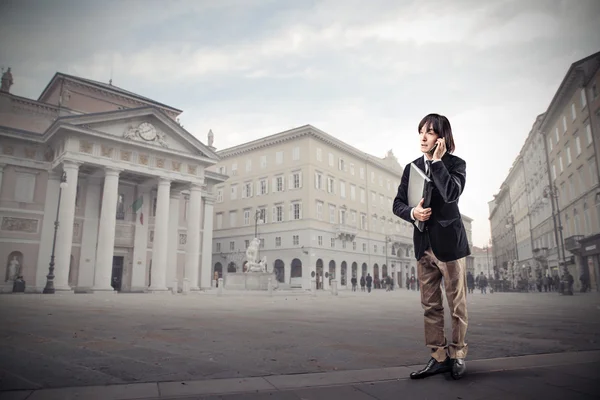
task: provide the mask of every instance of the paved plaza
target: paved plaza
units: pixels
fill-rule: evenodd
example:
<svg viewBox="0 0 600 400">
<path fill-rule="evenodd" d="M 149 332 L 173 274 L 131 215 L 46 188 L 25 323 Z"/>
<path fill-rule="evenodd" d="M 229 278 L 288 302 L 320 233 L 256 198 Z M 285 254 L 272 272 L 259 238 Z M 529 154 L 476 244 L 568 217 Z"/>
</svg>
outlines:
<svg viewBox="0 0 600 400">
<path fill-rule="evenodd" d="M 316 297 L 304 292 L 275 293 L 271 298 L 266 293 L 226 292 L 220 297 L 216 291 L 187 295 L 143 294 L 80 295 L 4 295 L 0 297 L 0 311 L 3 323 L 0 329 L 0 391 L 33 389 L 161 382 L 179 384 L 184 381 L 213 381 L 221 379 L 284 376 L 318 373 L 337 373 L 398 368 L 398 378 L 406 378 L 409 369 L 399 367 L 421 365 L 429 357 L 423 343 L 423 321 L 418 292 L 376 290 L 372 293 L 340 292 L 339 297 L 320 291 Z M 600 351 L 600 296 L 594 293 L 560 296 L 555 293 L 498 293 L 483 295 L 476 293 L 468 296 L 469 318 L 469 360 L 481 360 L 533 354 Z"/>
</svg>

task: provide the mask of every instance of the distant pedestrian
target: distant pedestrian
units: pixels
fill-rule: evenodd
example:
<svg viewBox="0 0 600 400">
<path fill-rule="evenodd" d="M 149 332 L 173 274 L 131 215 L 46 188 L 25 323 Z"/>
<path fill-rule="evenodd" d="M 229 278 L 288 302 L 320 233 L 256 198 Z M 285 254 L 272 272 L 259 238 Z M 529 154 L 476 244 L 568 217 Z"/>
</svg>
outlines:
<svg viewBox="0 0 600 400">
<path fill-rule="evenodd" d="M 354 292 L 355 292 L 357 288 L 357 281 L 356 276 L 354 276 L 351 278 L 352 290 Z"/>
<path fill-rule="evenodd" d="M 468 293 L 472 294 L 475 286 L 474 279 L 473 275 L 472 275 L 471 271 L 468 271 L 467 276 L 467 283 Z"/>
<path fill-rule="evenodd" d="M 370 275 L 371 274 L 367 274 L 366 281 L 367 290 L 370 294 L 371 290 L 373 279 Z"/>
<path fill-rule="evenodd" d="M 363 292 L 365 291 L 366 281 L 364 274 L 363 277 L 362 275 L 360 281 L 361 291 Z"/>
</svg>

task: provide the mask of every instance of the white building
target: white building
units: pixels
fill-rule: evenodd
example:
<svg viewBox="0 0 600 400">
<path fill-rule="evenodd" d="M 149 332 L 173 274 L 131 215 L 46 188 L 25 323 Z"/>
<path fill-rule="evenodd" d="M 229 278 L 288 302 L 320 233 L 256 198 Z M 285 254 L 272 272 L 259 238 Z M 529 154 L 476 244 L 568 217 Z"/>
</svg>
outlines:
<svg viewBox="0 0 600 400">
<path fill-rule="evenodd" d="M 212 186 L 227 178 L 205 169 L 218 161 L 218 155 L 175 122 L 180 110 L 111 85 L 58 73 L 51 80 L 37 100 L 20 97 L 9 92 L 13 77 L 4 73 L 0 95 L 0 260 L 7 260 L 3 267 L 3 291 L 12 291 L 14 278 L 22 276 L 26 283 L 26 291 L 41 292 L 45 286 L 52 250 L 59 195 L 61 199 L 55 253 L 54 287 L 58 290 L 95 291 L 165 291 L 170 287 L 182 287 L 185 277 L 192 289 L 211 286 L 210 268 L 212 237 Z"/>
<path fill-rule="evenodd" d="M 276 271 L 281 287 L 296 287 L 309 288 L 313 277 L 325 277 L 322 288 L 327 289 L 332 277 L 337 277 L 342 288 L 350 287 L 350 277 L 370 274 L 376 279 L 392 274 L 396 284 L 405 282 L 406 274 L 417 276 L 412 242 L 413 226 L 392 214 L 392 206 L 403 171 L 391 151 L 382 159 L 367 154 L 310 125 L 307 125 L 217 152 L 221 160 L 213 169 L 229 176 L 227 182 L 216 186 L 215 221 L 213 256 L 213 271 L 223 275 L 227 287 L 227 273 L 242 270 L 245 249 L 257 230 L 261 241 L 260 258 L 266 255 L 268 264 Z"/>
</svg>

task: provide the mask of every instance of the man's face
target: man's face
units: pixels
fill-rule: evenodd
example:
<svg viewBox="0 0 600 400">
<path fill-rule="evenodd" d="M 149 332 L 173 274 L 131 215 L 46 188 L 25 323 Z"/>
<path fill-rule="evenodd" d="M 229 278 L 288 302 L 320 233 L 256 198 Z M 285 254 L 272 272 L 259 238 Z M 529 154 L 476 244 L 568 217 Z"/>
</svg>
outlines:
<svg viewBox="0 0 600 400">
<path fill-rule="evenodd" d="M 420 142 L 420 148 L 423 153 L 427 153 L 432 149 L 436 142 L 439 137 L 433 130 L 429 124 L 424 124 L 419 134 Z"/>
</svg>

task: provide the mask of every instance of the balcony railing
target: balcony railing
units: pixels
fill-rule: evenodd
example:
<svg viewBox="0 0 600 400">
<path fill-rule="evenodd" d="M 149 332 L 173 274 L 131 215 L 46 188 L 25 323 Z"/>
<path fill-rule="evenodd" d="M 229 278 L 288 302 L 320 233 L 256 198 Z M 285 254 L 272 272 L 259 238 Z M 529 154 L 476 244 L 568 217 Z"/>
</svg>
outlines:
<svg viewBox="0 0 600 400">
<path fill-rule="evenodd" d="M 339 224 L 335 226 L 334 230 L 336 235 L 339 239 L 349 241 L 353 241 L 357 234 L 357 228 L 354 226 L 346 224 Z"/>
</svg>

